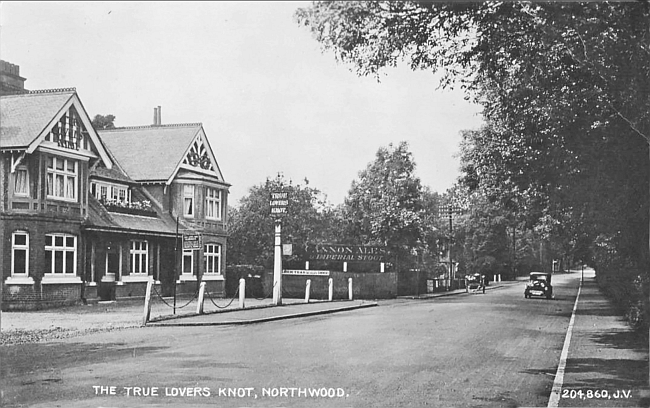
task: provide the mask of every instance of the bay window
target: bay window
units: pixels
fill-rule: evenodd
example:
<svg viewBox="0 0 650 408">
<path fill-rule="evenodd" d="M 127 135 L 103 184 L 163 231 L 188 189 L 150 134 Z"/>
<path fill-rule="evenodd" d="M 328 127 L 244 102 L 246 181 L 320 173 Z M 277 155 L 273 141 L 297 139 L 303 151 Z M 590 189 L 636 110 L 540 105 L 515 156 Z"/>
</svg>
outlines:
<svg viewBox="0 0 650 408">
<path fill-rule="evenodd" d="M 222 216 L 221 206 L 222 198 L 222 191 L 212 188 L 206 188 L 205 201 L 205 217 L 208 219 L 221 220 Z"/>
<path fill-rule="evenodd" d="M 26 166 L 20 166 L 15 169 L 14 175 L 14 195 L 28 196 L 29 192 L 28 174 Z"/>
<path fill-rule="evenodd" d="M 50 156 L 47 160 L 47 198 L 61 199 L 71 201 L 76 201 L 77 197 L 77 185 L 78 163 L 73 160 Z"/>
<path fill-rule="evenodd" d="M 194 217 L 194 185 L 183 185 L 183 214 L 187 217 Z"/>
</svg>

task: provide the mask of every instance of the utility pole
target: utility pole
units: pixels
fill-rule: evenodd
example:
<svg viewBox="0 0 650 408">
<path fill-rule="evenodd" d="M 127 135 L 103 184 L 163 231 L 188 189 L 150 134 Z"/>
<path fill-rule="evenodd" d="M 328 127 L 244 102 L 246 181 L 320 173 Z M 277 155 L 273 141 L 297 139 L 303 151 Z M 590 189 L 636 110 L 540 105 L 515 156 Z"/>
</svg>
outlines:
<svg viewBox="0 0 650 408">
<path fill-rule="evenodd" d="M 453 263 L 453 216 L 461 211 L 457 206 L 450 204 L 448 205 L 439 207 L 439 218 L 448 217 L 449 225 L 449 241 L 448 245 L 449 261 L 449 278 L 447 286 L 447 290 L 449 290 L 452 282 L 455 277 L 455 273 Z"/>
<path fill-rule="evenodd" d="M 512 229 L 512 279 L 517 279 L 517 241 L 517 226 L 513 224 Z"/>
</svg>

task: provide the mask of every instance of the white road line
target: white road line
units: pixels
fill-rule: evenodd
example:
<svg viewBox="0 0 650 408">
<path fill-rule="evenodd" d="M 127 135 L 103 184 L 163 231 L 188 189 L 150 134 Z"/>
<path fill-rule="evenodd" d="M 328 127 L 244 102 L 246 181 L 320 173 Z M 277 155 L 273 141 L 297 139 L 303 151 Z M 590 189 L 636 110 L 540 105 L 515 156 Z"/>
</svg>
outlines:
<svg viewBox="0 0 650 408">
<path fill-rule="evenodd" d="M 561 354 L 560 361 L 556 374 L 549 400 L 547 407 L 550 408 L 558 408 L 563 383 L 570 342 L 575 321 L 575 315 L 582 285 L 582 280 L 579 286 L 577 295 L 572 314 L 567 331 L 563 347 Z"/>
</svg>

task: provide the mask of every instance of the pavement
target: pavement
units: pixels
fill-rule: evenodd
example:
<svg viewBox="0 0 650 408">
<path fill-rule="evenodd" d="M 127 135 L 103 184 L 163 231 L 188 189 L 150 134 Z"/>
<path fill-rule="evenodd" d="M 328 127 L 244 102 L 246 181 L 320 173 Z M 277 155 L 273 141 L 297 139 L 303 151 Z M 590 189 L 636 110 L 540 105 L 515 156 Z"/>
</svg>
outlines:
<svg viewBox="0 0 650 408">
<path fill-rule="evenodd" d="M 648 333 L 634 332 L 614 306 L 599 290 L 593 270 L 585 270 L 584 281 L 580 289 L 579 300 L 575 309 L 574 325 L 570 337 L 561 390 L 558 405 L 549 404 L 549 406 L 572 407 L 616 407 L 621 406 L 650 407 L 650 401 L 648 347 Z"/>
</svg>

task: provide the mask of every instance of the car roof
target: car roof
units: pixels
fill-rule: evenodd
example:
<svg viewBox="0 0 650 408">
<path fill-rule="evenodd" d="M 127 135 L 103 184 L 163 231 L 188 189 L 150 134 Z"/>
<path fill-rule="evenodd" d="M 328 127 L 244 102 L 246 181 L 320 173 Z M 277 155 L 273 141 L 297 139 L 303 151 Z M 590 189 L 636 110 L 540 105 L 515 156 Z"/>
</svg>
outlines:
<svg viewBox="0 0 650 408">
<path fill-rule="evenodd" d="M 530 276 L 539 276 L 544 275 L 544 276 L 548 275 L 552 275 L 550 273 L 544 272 L 530 272 Z"/>
</svg>

